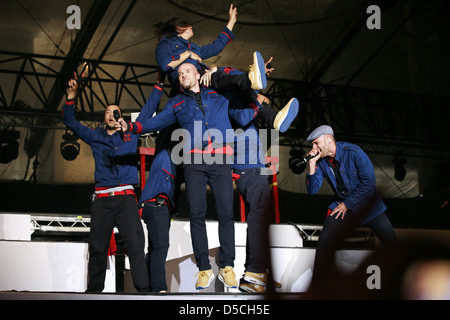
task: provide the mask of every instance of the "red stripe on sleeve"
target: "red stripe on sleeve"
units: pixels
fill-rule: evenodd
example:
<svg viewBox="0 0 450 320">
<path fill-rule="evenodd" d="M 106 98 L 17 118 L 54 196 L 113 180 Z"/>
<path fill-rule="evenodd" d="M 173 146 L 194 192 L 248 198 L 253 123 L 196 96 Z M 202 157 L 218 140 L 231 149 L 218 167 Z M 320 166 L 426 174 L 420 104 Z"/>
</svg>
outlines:
<svg viewBox="0 0 450 320">
<path fill-rule="evenodd" d="M 229 43 L 234 39 L 231 39 L 231 38 L 228 34 L 223 31 L 221 32 L 226 35 L 229 39 L 228 43 Z"/>
<path fill-rule="evenodd" d="M 142 131 L 142 125 L 138 122 L 135 123 L 137 128 L 136 133 L 141 133 Z"/>
</svg>

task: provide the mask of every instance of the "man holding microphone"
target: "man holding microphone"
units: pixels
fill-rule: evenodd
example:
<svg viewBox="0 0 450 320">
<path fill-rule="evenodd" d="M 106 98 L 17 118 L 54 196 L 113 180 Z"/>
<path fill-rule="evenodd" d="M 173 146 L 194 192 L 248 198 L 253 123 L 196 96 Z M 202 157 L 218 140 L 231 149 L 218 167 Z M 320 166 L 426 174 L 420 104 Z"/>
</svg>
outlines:
<svg viewBox="0 0 450 320">
<path fill-rule="evenodd" d="M 374 170 L 368 155 L 358 146 L 350 143 L 335 141 L 333 129 L 327 125 L 322 125 L 315 129 L 306 140 L 312 143 L 312 150 L 307 154 L 307 158 L 311 157 L 308 162 L 308 170 L 306 180 L 307 191 L 311 194 L 318 193 L 325 177 L 335 194 L 335 200 L 329 205 L 327 215 L 317 244 L 312 282 L 312 286 L 316 285 L 319 278 L 322 283 L 326 284 L 328 277 L 332 275 L 334 263 L 334 253 L 340 243 L 354 227 L 363 226 L 370 229 L 383 245 L 393 244 L 397 242 L 396 234 L 388 218 L 385 213 L 386 207 L 377 191 Z"/>
</svg>

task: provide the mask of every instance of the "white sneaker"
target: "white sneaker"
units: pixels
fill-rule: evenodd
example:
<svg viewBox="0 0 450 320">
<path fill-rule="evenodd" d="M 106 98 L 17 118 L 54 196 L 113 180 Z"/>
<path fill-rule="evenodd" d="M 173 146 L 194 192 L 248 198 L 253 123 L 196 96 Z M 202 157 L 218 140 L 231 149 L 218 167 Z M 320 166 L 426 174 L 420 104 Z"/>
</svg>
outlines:
<svg viewBox="0 0 450 320">
<path fill-rule="evenodd" d="M 252 83 L 251 88 L 254 90 L 262 90 L 266 88 L 267 86 L 267 77 L 265 73 L 265 65 L 264 60 L 261 54 L 260 53 L 255 51 L 253 54 L 253 63 L 249 68 L 249 73 L 248 75 L 251 82 Z"/>
<path fill-rule="evenodd" d="M 285 107 L 278 112 L 275 118 L 273 125 L 274 129 L 278 130 L 281 132 L 285 132 L 290 126 L 297 115 L 299 110 L 299 102 L 296 98 L 292 98 L 286 105 Z"/>
</svg>

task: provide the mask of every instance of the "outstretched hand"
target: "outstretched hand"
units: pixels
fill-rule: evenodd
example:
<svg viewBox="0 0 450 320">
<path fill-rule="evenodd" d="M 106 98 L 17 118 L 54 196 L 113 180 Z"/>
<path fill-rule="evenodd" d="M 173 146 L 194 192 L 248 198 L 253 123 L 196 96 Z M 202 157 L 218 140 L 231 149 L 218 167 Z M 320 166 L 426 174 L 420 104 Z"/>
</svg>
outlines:
<svg viewBox="0 0 450 320">
<path fill-rule="evenodd" d="M 271 61 L 273 60 L 273 57 L 269 57 L 271 58 L 265 63 L 265 71 L 266 75 L 268 75 L 274 71 L 275 70 L 272 66 L 271 68 Z M 270 68 L 268 68 L 269 66 Z"/>
<path fill-rule="evenodd" d="M 78 85 L 76 73 L 75 74 L 74 79 L 70 79 L 68 83 L 67 94 L 67 99 L 71 100 L 74 99 L 75 99 L 77 93 L 78 87 Z"/>
<path fill-rule="evenodd" d="M 217 71 L 217 67 L 214 67 L 214 68 L 210 70 L 206 70 L 204 75 L 200 78 L 200 84 L 205 85 L 203 86 L 209 87 L 211 84 L 211 77 L 213 73 Z"/>
<path fill-rule="evenodd" d="M 237 7 L 234 7 L 233 4 L 231 4 L 229 10 L 229 20 L 227 26 L 227 27 L 231 32 L 237 20 L 237 16 L 238 12 L 237 11 Z"/>
<path fill-rule="evenodd" d="M 115 127 L 116 131 L 120 131 L 127 132 L 128 130 L 128 126 L 126 121 L 121 117 L 115 123 Z"/>
</svg>

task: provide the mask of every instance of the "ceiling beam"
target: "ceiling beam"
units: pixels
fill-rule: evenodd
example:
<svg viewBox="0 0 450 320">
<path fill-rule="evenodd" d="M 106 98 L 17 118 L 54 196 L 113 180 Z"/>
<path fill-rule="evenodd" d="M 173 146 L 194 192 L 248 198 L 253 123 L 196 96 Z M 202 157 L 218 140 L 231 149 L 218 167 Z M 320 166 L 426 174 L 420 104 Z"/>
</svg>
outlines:
<svg viewBox="0 0 450 320">
<path fill-rule="evenodd" d="M 57 110 L 61 101 L 64 96 L 66 88 L 66 83 L 73 75 L 73 73 L 77 68 L 87 48 L 110 4 L 111 4 L 112 0 L 95 0 L 90 9 L 81 28 L 78 33 L 65 60 L 51 91 L 50 90 L 49 103 L 46 107 L 50 111 Z"/>
<path fill-rule="evenodd" d="M 101 21 L 113 0 L 95 0 L 92 5 L 83 23 L 82 27 L 78 32 L 69 52 L 56 78 L 49 95 L 48 104 L 43 107 L 48 111 L 56 111 L 58 108 L 65 94 L 67 81 L 72 77 L 80 62 Z M 26 149 L 28 157 L 32 158 L 36 156 L 36 162 L 38 153 L 44 141 L 48 129 L 45 128 L 52 125 L 54 119 L 49 118 L 39 119 L 38 125 L 43 128 L 32 129 L 30 136 L 26 142 Z"/>
</svg>

